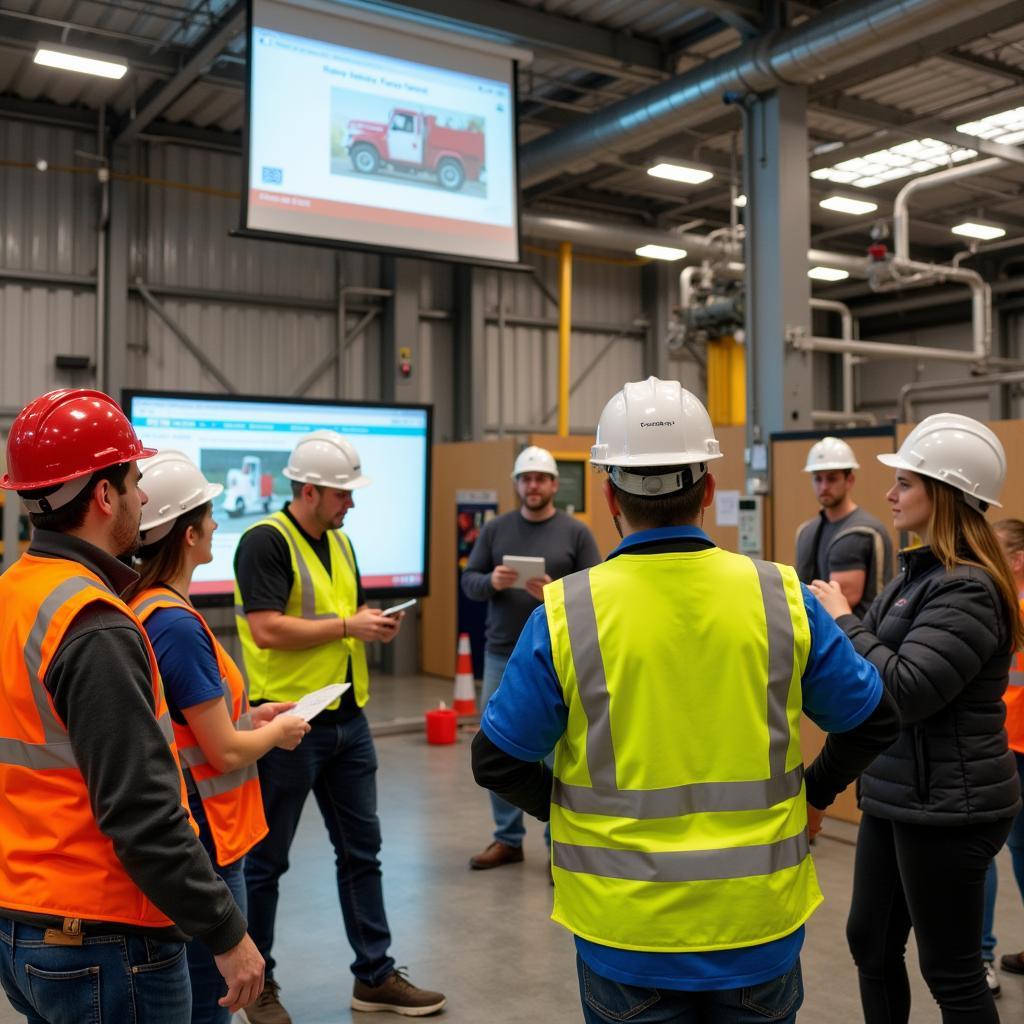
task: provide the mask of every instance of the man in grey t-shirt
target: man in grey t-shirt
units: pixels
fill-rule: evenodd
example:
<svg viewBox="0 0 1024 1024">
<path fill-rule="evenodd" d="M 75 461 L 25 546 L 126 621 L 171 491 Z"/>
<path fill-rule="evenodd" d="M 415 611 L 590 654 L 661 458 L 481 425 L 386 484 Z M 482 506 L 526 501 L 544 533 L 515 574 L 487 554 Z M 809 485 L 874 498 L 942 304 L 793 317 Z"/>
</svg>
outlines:
<svg viewBox="0 0 1024 1024">
<path fill-rule="evenodd" d="M 504 669 L 528 617 L 543 599 L 543 587 L 547 583 L 602 561 L 592 534 L 583 523 L 556 509 L 553 499 L 558 489 L 558 466 L 549 451 L 533 446 L 524 449 L 516 459 L 513 473 L 521 509 L 496 517 L 485 524 L 474 546 L 461 579 L 462 590 L 469 598 L 488 602 L 483 688 L 484 706 L 499 686 Z M 525 832 L 522 811 L 491 793 L 492 809 L 496 827 L 493 840 L 485 850 L 470 859 L 471 868 L 481 870 L 523 861 L 522 843 Z M 505 555 L 543 557 L 545 574 L 521 582 L 516 572 L 502 564 Z"/>
<path fill-rule="evenodd" d="M 815 580 L 836 581 L 856 615 L 862 618 L 873 600 L 892 576 L 893 552 L 888 532 L 878 519 L 856 505 L 851 495 L 855 480 L 854 471 L 859 467 L 851 447 L 839 438 L 825 437 L 811 448 L 804 472 L 811 474 L 814 491 L 821 508 L 820 514 L 798 526 L 796 542 L 796 570 L 801 581 L 808 584 Z"/>
</svg>

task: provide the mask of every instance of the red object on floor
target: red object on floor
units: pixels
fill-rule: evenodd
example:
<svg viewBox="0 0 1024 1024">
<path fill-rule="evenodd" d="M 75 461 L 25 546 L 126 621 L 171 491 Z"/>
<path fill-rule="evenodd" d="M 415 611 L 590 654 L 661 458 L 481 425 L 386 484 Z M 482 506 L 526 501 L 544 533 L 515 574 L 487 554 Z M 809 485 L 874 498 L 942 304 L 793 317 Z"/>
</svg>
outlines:
<svg viewBox="0 0 1024 1024">
<path fill-rule="evenodd" d="M 440 745 L 455 744 L 458 722 L 458 716 L 455 710 L 447 708 L 438 708 L 425 712 L 426 736 L 428 744 Z"/>
</svg>

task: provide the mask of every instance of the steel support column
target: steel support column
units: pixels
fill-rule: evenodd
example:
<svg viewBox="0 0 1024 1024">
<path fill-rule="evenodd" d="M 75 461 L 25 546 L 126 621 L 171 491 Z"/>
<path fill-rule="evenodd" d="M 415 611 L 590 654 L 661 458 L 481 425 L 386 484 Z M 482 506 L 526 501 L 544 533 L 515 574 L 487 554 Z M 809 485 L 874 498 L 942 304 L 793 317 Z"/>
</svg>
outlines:
<svg viewBox="0 0 1024 1024">
<path fill-rule="evenodd" d="M 461 441 L 482 440 L 487 419 L 486 401 L 485 284 L 484 271 L 466 266 L 457 266 L 454 271 L 455 295 L 455 317 L 453 362 L 455 406 L 455 439 Z"/>
<path fill-rule="evenodd" d="M 806 88 L 788 86 L 748 101 L 744 123 L 744 185 L 748 201 L 746 208 L 746 256 L 747 434 L 748 446 L 767 442 L 771 434 L 785 429 L 808 429 L 812 427 L 812 353 L 796 351 L 786 343 L 786 331 L 796 326 L 810 330 L 810 284 L 807 275 L 807 255 L 810 238 L 807 157 Z"/>
<path fill-rule="evenodd" d="M 419 297 L 421 266 L 417 261 L 405 258 L 385 258 L 382 263 L 383 286 L 392 293 L 385 306 L 380 348 L 380 398 L 384 401 L 415 402 L 419 398 L 416 378 L 402 378 L 399 371 L 400 350 L 409 349 L 414 367 L 419 361 Z"/>
<path fill-rule="evenodd" d="M 643 308 L 648 320 L 643 356 L 643 373 L 645 377 L 653 375 L 662 379 L 670 377 L 667 336 L 672 313 L 672 306 L 677 289 L 673 282 L 679 275 L 672 264 L 656 260 L 641 270 L 641 284 Z M 692 387 L 691 383 L 684 382 L 684 386 Z"/>
<path fill-rule="evenodd" d="M 129 264 L 129 184 L 114 177 L 106 186 L 109 190 L 109 218 L 106 228 L 106 252 L 105 269 L 98 272 L 97 287 L 105 292 L 105 335 L 101 340 L 104 357 L 101 363 L 96 386 L 119 401 L 122 389 L 130 385 L 144 385 L 144 381 L 129 381 L 128 356 L 128 304 L 130 271 Z M 122 149 L 111 154 L 110 169 L 124 172 L 131 172 L 128 151 Z"/>
</svg>

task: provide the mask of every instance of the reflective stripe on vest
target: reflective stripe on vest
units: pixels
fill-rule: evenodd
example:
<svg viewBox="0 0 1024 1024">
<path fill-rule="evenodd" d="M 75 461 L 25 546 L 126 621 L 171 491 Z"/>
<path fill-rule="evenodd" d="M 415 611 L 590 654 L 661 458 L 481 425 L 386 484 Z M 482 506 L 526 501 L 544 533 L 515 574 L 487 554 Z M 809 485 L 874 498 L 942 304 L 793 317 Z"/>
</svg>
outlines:
<svg viewBox="0 0 1024 1024">
<path fill-rule="evenodd" d="M 711 812 L 765 810 L 800 794 L 804 766 L 785 771 L 790 738 L 787 704 L 793 669 L 793 626 L 780 570 L 771 563 L 755 561 L 768 627 L 767 725 L 769 736 L 769 779 L 753 781 L 697 783 L 653 790 L 619 790 L 609 714 L 610 699 L 600 647 L 589 570 L 574 574 L 563 581 L 565 614 L 579 694 L 587 720 L 587 760 L 592 787 L 569 785 L 555 778 L 551 801 L 571 811 L 644 820 Z M 555 866 L 602 876 L 650 881 L 681 881 L 765 874 L 798 864 L 809 851 L 805 832 L 778 843 L 761 847 L 656 854 L 551 843 Z"/>
<path fill-rule="evenodd" d="M 1009 672 L 1008 686 L 1017 687 L 1024 686 L 1024 671 L 1018 671 L 1014 670 Z"/>
</svg>

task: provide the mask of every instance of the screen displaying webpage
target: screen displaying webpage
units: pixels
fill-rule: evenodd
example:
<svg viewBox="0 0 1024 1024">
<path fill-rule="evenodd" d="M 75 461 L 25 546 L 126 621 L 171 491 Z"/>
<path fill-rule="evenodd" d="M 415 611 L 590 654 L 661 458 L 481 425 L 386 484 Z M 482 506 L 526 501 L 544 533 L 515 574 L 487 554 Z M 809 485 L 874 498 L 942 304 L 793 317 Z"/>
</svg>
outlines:
<svg viewBox="0 0 1024 1024">
<path fill-rule="evenodd" d="M 250 53 L 247 228 L 490 261 L 519 261 L 513 61 L 345 18 L 269 0 L 255 0 Z"/>
<path fill-rule="evenodd" d="M 212 502 L 217 528 L 213 538 L 213 561 L 196 569 L 192 591 L 193 595 L 231 594 L 234 586 L 233 559 L 240 536 L 248 528 L 284 506 L 291 498 L 291 482 L 282 475 L 291 450 L 304 433 L 325 428 L 339 432 L 356 447 L 370 485 L 352 492 L 356 506 L 347 513 L 343 529 L 353 543 L 364 588 L 377 594 L 424 593 L 429 453 L 429 412 L 428 408 L 328 405 L 266 400 L 238 400 L 131 393 L 127 411 L 140 437 L 150 447 L 181 450 L 198 464 L 209 481 L 224 485 L 224 492 Z"/>
</svg>

